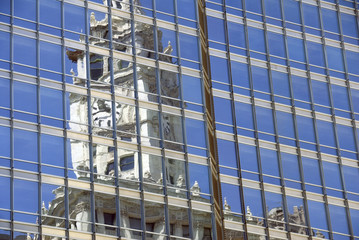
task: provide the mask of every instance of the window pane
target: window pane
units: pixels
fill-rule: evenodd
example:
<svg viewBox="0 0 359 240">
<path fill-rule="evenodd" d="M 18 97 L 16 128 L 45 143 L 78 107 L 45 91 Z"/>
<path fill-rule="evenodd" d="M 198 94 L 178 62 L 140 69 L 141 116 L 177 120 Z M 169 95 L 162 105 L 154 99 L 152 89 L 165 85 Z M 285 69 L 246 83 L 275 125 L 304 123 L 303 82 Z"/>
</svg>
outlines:
<svg viewBox="0 0 359 240">
<path fill-rule="evenodd" d="M 219 122 L 229 124 L 233 126 L 231 101 L 229 100 L 217 97 L 214 97 L 215 116 L 216 123 L 217 122 Z"/>
<path fill-rule="evenodd" d="M 265 45 L 264 34 L 263 30 L 251 27 L 248 27 L 248 31 L 249 45 L 250 49 L 253 50 L 264 53 L 266 52 Z M 252 0 L 251 0 L 251 2 L 255 2 Z"/>
<path fill-rule="evenodd" d="M 342 189 L 341 177 L 340 176 L 339 168 L 338 164 L 326 162 L 327 161 L 323 161 L 323 169 L 324 173 L 325 181 L 326 186 L 329 187 L 338 189 Z"/>
<path fill-rule="evenodd" d="M 335 33 L 339 33 L 339 28 L 337 16 L 337 12 L 335 11 L 324 8 L 321 8 L 322 12 L 323 23 L 324 27 L 325 30 L 330 31 Z"/>
<path fill-rule="evenodd" d="M 217 139 L 218 151 L 219 160 L 219 164 L 225 166 L 236 168 L 238 168 L 237 164 L 236 155 L 235 143 L 233 142 L 220 139 Z"/>
<path fill-rule="evenodd" d="M 304 178 L 305 182 L 308 183 L 319 185 L 323 185 L 322 184 L 318 160 L 314 159 L 306 158 L 307 157 L 302 157 L 302 159 Z"/>
<path fill-rule="evenodd" d="M 14 108 L 20 110 L 35 113 L 37 113 L 37 93 L 36 89 L 37 89 L 36 85 L 28 84 L 20 82 L 14 81 Z"/>
<path fill-rule="evenodd" d="M 256 147 L 248 145 L 243 144 L 239 144 L 239 150 L 241 166 L 242 169 L 255 172 L 258 172 L 257 153 Z"/>
<path fill-rule="evenodd" d="M 45 134 L 41 134 L 41 162 L 44 163 L 57 166 L 64 167 L 64 156 L 65 158 L 64 149 L 64 140 L 62 137 L 58 137 Z"/>
<path fill-rule="evenodd" d="M 276 18 L 281 19 L 281 7 L 280 0 L 265 0 L 265 11 L 266 15 L 272 17 Z"/>
<path fill-rule="evenodd" d="M 310 142 L 315 142 L 314 127 L 312 118 L 308 118 L 301 116 L 298 115 L 296 116 L 297 120 L 299 139 L 302 140 Z"/>
<path fill-rule="evenodd" d="M 60 2 L 56 0 L 40 0 L 40 22 L 49 25 L 57 27 L 61 27 L 61 2 Z"/>
<path fill-rule="evenodd" d="M 33 162 L 37 162 L 38 160 L 38 148 L 37 133 L 16 129 L 14 129 L 14 154 L 15 158 L 32 161 Z"/>
<path fill-rule="evenodd" d="M 297 156 L 295 155 L 284 153 L 282 151 L 281 156 L 282 163 L 284 176 L 285 178 L 300 181 L 300 176 L 298 160 Z"/>
<path fill-rule="evenodd" d="M 258 130 L 260 131 L 274 134 L 274 129 L 273 114 L 271 109 L 264 108 L 260 107 L 256 107 L 256 115 Z"/>
<path fill-rule="evenodd" d="M 308 26 L 316 28 L 320 28 L 320 22 L 319 18 L 318 7 L 313 5 L 305 4 L 303 2 L 302 7 L 303 7 L 304 21 L 305 25 Z"/>
<path fill-rule="evenodd" d="M 208 16 L 207 18 L 208 32 L 208 36 L 209 40 L 217 41 L 218 42 L 225 43 L 225 36 L 224 25 L 224 21 L 221 19 L 220 19 L 213 17 Z"/>
<path fill-rule="evenodd" d="M 20 63 L 32 66 L 36 66 L 36 40 L 31 38 L 23 37 L 18 35 L 14 35 L 14 61 Z M 26 54 L 23 53 L 27 52 L 26 53 Z"/>
<path fill-rule="evenodd" d="M 334 134 L 333 123 L 328 122 L 319 120 L 316 120 L 317 124 L 319 139 L 320 144 L 327 145 L 327 146 L 336 147 L 335 136 Z"/>
<path fill-rule="evenodd" d="M 287 37 L 288 49 L 289 53 L 289 57 L 290 59 L 298 61 L 305 62 L 305 56 L 304 51 L 303 40 L 301 39 L 291 37 Z"/>
<path fill-rule="evenodd" d="M 339 48 L 328 46 L 326 46 L 327 58 L 328 62 L 328 66 L 329 68 L 341 71 L 344 71 L 344 66 L 343 59 L 342 50 Z"/>
<path fill-rule="evenodd" d="M 288 21 L 294 22 L 299 24 L 301 23 L 300 12 L 300 6 L 298 1 L 294 0 L 285 0 L 284 2 L 283 0 L 285 16 L 285 20 Z"/>
</svg>

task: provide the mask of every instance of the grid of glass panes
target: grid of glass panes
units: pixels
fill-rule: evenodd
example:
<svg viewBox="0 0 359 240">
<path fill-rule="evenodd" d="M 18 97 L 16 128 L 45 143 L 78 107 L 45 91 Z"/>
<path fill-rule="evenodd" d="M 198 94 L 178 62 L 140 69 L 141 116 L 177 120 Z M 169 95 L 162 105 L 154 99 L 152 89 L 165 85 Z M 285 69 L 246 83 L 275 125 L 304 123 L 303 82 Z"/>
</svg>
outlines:
<svg viewBox="0 0 359 240">
<path fill-rule="evenodd" d="M 297 234 L 329 239 L 359 239 L 359 190 L 357 182 L 359 178 L 358 157 L 358 135 L 357 124 L 359 109 L 359 74 L 357 67 L 359 63 L 357 13 L 358 2 L 347 0 L 310 1 L 306 0 L 208 0 L 206 4 L 212 78 L 222 193 L 227 238 L 242 238 L 246 232 L 248 239 L 258 239 L 266 235 L 273 239 L 295 238 Z M 255 228 L 258 235 L 252 234 Z M 233 226 L 233 221 L 239 222 Z"/>
<path fill-rule="evenodd" d="M 1 174 L 0 185 L 3 193 L 0 202 L 0 233 L 4 236 L 37 238 L 38 233 L 45 239 L 56 237 L 75 239 L 88 239 L 92 233 L 138 239 L 163 237 L 171 235 L 184 239 L 200 236 L 206 239 L 211 237 L 212 222 L 211 191 L 207 154 L 206 125 L 203 114 L 204 104 L 201 78 L 196 10 L 196 2 L 192 0 L 165 1 L 161 0 L 122 1 L 82 0 L 6 0 L 0 2 L 0 96 Z"/>
</svg>

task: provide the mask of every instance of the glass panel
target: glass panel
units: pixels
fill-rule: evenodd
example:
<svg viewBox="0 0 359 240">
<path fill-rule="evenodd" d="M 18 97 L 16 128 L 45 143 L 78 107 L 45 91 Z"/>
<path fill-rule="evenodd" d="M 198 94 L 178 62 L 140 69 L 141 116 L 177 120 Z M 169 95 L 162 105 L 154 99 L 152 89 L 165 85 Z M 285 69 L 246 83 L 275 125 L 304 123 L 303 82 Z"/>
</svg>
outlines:
<svg viewBox="0 0 359 240">
<path fill-rule="evenodd" d="M 199 61 L 198 41 L 197 37 L 194 36 L 181 33 L 179 33 L 180 49 L 180 56 L 183 58 L 189 59 L 195 61 Z"/>
<path fill-rule="evenodd" d="M 6 177 L 0 177 L 0 187 L 2 192 L 2 196 L 0 199 L 0 208 L 5 209 L 9 209 L 10 211 L 10 195 L 11 197 L 10 190 L 10 178 Z M 6 217 L 0 211 L 0 218 L 3 219 Z"/>
<path fill-rule="evenodd" d="M 178 15 L 181 17 L 184 17 L 190 19 L 195 20 L 196 18 L 195 6 L 196 2 L 192 0 L 177 0 Z"/>
<path fill-rule="evenodd" d="M 340 148 L 343 149 L 354 151 L 356 151 L 355 137 L 354 136 L 353 128 L 351 127 L 337 124 L 337 130 Z"/>
<path fill-rule="evenodd" d="M 228 21 L 227 24 L 228 26 L 229 44 L 239 47 L 245 48 L 246 47 L 245 34 L 244 25 L 235 23 Z"/>
<path fill-rule="evenodd" d="M 236 168 L 238 168 L 237 164 L 236 155 L 235 143 L 233 142 L 220 139 L 217 139 L 218 153 L 219 160 L 219 164 L 225 166 Z"/>
<path fill-rule="evenodd" d="M 281 19 L 281 7 L 280 0 L 265 0 L 265 9 L 266 15 L 272 17 L 276 18 Z"/>
<path fill-rule="evenodd" d="M 42 23 L 53 26 L 57 27 L 61 27 L 61 4 L 59 1 L 55 0 L 40 0 L 40 23 Z"/>
<path fill-rule="evenodd" d="M 236 185 L 227 184 L 225 183 L 221 183 L 222 201 L 224 205 L 225 219 L 232 220 L 240 222 L 242 222 L 242 218 L 238 215 L 234 213 L 242 213 L 241 205 L 240 192 L 240 187 Z"/>
<path fill-rule="evenodd" d="M 248 32 L 249 46 L 251 50 L 253 50 L 264 53 L 266 52 L 265 45 L 264 34 L 263 30 L 251 27 L 248 27 Z M 254 3 L 256 1 L 251 0 L 249 1 Z M 260 5 L 261 4 L 257 5 L 260 6 Z"/>
<path fill-rule="evenodd" d="M 299 168 L 298 157 L 295 155 L 290 154 L 282 152 L 281 155 L 282 164 L 284 177 L 288 179 L 297 180 L 295 181 L 300 181 L 300 173 Z"/>
<path fill-rule="evenodd" d="M 312 5 L 302 3 L 304 18 L 305 25 L 308 26 L 320 29 L 320 22 L 318 10 L 318 7 Z"/>
<path fill-rule="evenodd" d="M 269 49 L 270 54 L 272 55 L 279 56 L 285 58 L 286 56 L 286 54 L 284 42 L 284 38 L 282 34 L 279 34 L 268 31 L 267 34 Z"/>
<path fill-rule="evenodd" d="M 41 114 L 62 119 L 63 117 L 63 96 L 62 91 L 57 90 L 43 87 L 40 88 L 41 108 Z M 56 106 L 56 108 L 53 107 Z"/>
<path fill-rule="evenodd" d="M 89 162 L 90 154 L 89 143 L 80 141 L 78 140 L 70 139 L 71 140 L 67 143 L 68 153 L 69 153 L 68 166 L 69 170 L 70 168 L 69 177 L 74 178 L 78 178 L 84 180 L 89 180 L 90 163 Z M 73 169 L 74 171 L 71 170 Z"/>
<path fill-rule="evenodd" d="M 202 121 L 186 118 L 186 128 L 187 140 L 187 144 L 196 146 L 204 148 L 206 147 L 205 126 L 203 121 Z"/>
<path fill-rule="evenodd" d="M 342 167 L 345 181 L 346 190 L 349 191 L 357 193 L 359 192 L 359 186 L 356 181 L 359 179 L 359 169 L 347 166 L 344 166 Z"/>
<path fill-rule="evenodd" d="M 340 14 L 341 18 L 342 28 L 343 34 L 346 35 L 353 37 L 358 38 L 358 29 L 356 26 L 357 21 L 355 15 L 352 15 L 341 12 Z"/>
<path fill-rule="evenodd" d="M 14 3 L 14 12 L 15 16 L 23 18 L 34 21 L 36 21 L 36 0 L 15 0 Z"/>
<path fill-rule="evenodd" d="M 246 64 L 240 63 L 235 61 L 231 61 L 231 67 L 232 79 L 233 85 L 236 85 L 247 88 L 250 88 L 249 79 L 248 65 Z"/>
<path fill-rule="evenodd" d="M 297 123 L 299 139 L 302 140 L 310 142 L 315 142 L 315 137 L 314 130 L 313 119 L 312 118 L 308 118 L 301 116 L 297 115 L 296 117 L 297 119 Z"/>
<path fill-rule="evenodd" d="M 148 238 L 152 239 L 158 237 L 158 236 L 151 233 L 154 233 L 165 234 L 165 231 L 166 227 L 164 205 L 162 204 L 146 201 L 144 203 L 145 212 L 146 226 L 146 236 L 147 240 Z"/>
<path fill-rule="evenodd" d="M 323 23 L 324 27 L 324 30 L 329 31 L 336 33 L 339 33 L 339 27 L 338 23 L 337 12 L 335 11 L 324 8 L 321 8 L 322 14 Z"/>
<path fill-rule="evenodd" d="M 253 87 L 256 90 L 262 91 L 268 93 L 270 93 L 270 88 L 268 74 L 268 70 L 264 68 L 261 68 L 253 66 L 251 67 L 252 71 Z"/>
<path fill-rule="evenodd" d="M 321 44 L 308 41 L 307 42 L 307 49 L 308 53 L 309 61 L 310 64 L 324 67 L 325 66 L 323 49 L 323 45 Z"/>
<path fill-rule="evenodd" d="M 211 78 L 214 80 L 219 81 L 225 83 L 229 83 L 228 64 L 227 60 L 222 58 L 210 56 L 211 72 Z"/>
<path fill-rule="evenodd" d="M 274 134 L 274 129 L 273 114 L 271 109 L 264 108 L 262 107 L 257 107 L 256 105 L 256 112 L 257 126 L 259 131 L 270 133 Z"/>
<path fill-rule="evenodd" d="M 14 42 L 14 60 L 15 62 L 24 64 L 32 66 L 36 66 L 36 55 L 37 57 L 36 50 L 36 40 L 34 39 L 16 35 L 13 36 Z M 23 53 L 27 52 L 26 53 L 26 54 Z"/>
<path fill-rule="evenodd" d="M 244 194 L 246 211 L 245 216 L 246 214 L 247 223 L 252 224 L 259 225 L 263 225 L 263 221 L 262 223 L 258 218 L 255 217 L 263 217 L 263 214 L 262 199 L 260 190 L 253 189 L 244 187 L 243 190 Z"/>
<path fill-rule="evenodd" d="M 341 71 L 344 71 L 344 65 L 343 60 L 342 49 L 334 47 L 328 46 L 326 46 L 327 58 L 328 62 L 328 66 L 329 68 Z"/>
<path fill-rule="evenodd" d="M 247 104 L 239 102 L 235 102 L 236 119 L 238 128 L 239 127 L 242 127 L 250 129 L 254 129 L 253 117 L 253 113 L 252 106 L 249 104 Z"/>
<path fill-rule="evenodd" d="M 290 59 L 302 62 L 305 62 L 305 58 L 304 49 L 303 40 L 301 39 L 290 37 L 288 35 L 287 40 L 289 55 L 289 57 Z"/>
<path fill-rule="evenodd" d="M 14 179 L 14 210 L 27 212 L 34 213 L 38 213 L 38 183 L 36 182 L 27 181 L 18 179 Z M 23 219 L 20 220 L 24 221 Z"/>
<path fill-rule="evenodd" d="M 188 209 L 175 206 L 168 206 L 169 217 L 170 227 L 170 234 L 173 235 L 177 236 L 181 236 L 189 238 L 189 222 Z"/>
<path fill-rule="evenodd" d="M 0 155 L 4 157 L 10 157 L 10 152 L 11 148 L 10 147 L 10 128 L 2 126 L 0 126 Z M 1 162 L 4 159 L 0 159 Z"/>
<path fill-rule="evenodd" d="M 304 208 L 303 199 L 292 197 L 287 195 L 286 198 L 287 202 L 288 214 L 289 219 L 290 227 L 289 231 L 294 232 L 301 234 L 307 234 L 306 229 L 298 225 L 306 226 L 306 216 Z"/>
<path fill-rule="evenodd" d="M 248 11 L 249 11 L 257 13 L 262 14 L 262 12 L 261 1 L 259 0 L 246 0 L 245 3 L 247 12 Z"/>
<path fill-rule="evenodd" d="M 307 157 L 302 157 L 304 179 L 306 183 L 310 183 L 320 185 L 322 185 L 321 177 L 318 160 L 314 159 L 306 158 Z"/>
<path fill-rule="evenodd" d="M 315 103 L 330 107 L 331 106 L 329 96 L 328 88 L 328 84 L 323 82 L 312 80 L 312 85 L 314 101 Z"/>
<path fill-rule="evenodd" d="M 341 233 L 349 234 L 348 221 L 347 215 L 346 214 L 346 210 L 345 208 L 329 204 L 329 208 L 331 224 L 333 231 Z"/>
<path fill-rule="evenodd" d="M 329 122 L 318 120 L 317 121 L 317 127 L 318 131 L 319 139 L 320 144 L 336 147 L 335 137 L 334 133 L 333 124 Z"/>
<path fill-rule="evenodd" d="M 294 0 L 285 0 L 287 1 L 283 1 L 284 7 L 285 17 L 286 21 L 289 21 L 294 22 L 299 24 L 301 23 L 300 4 L 298 1 Z"/>
<path fill-rule="evenodd" d="M 226 43 L 225 38 L 224 21 L 221 19 L 220 19 L 213 17 L 207 16 L 208 34 L 209 41 L 210 40 L 216 41 L 222 43 Z"/>
<path fill-rule="evenodd" d="M 276 118 L 277 122 L 278 134 L 284 136 L 292 138 L 295 138 L 294 129 L 293 116 L 292 114 L 279 111 L 276 111 Z"/>
<path fill-rule="evenodd" d="M 38 161 L 38 146 L 37 133 L 35 132 L 31 132 L 18 129 L 14 129 L 14 157 L 20 159 L 36 162 Z"/>
<path fill-rule="evenodd" d="M 163 28 L 158 28 L 158 51 L 161 53 L 168 55 L 177 56 L 177 43 L 176 32 Z M 161 60 L 173 63 L 177 63 L 175 59 L 172 62 L 172 57 L 167 56 L 163 56 L 163 58 L 160 57 L 160 61 Z"/>
<path fill-rule="evenodd" d="M 69 199 L 71 199 L 71 204 L 69 204 L 69 212 L 74 214 L 69 214 L 70 221 L 71 225 L 71 229 L 81 231 L 87 232 L 91 232 L 91 225 L 92 227 L 91 220 L 92 215 L 91 204 L 91 200 L 90 193 L 91 192 L 80 189 L 70 188 L 69 191 Z"/>
<path fill-rule="evenodd" d="M 10 35 L 9 33 L 0 31 L 0 47 L 1 45 L 3 49 L 4 50 L 0 51 L 0 59 L 6 60 L 10 60 Z M 3 7 L 2 5 L 0 8 Z"/>
<path fill-rule="evenodd" d="M 325 230 L 329 229 L 328 228 L 326 214 L 324 203 L 308 200 L 308 205 L 310 221 L 311 226 L 315 228 L 319 228 Z"/>
<path fill-rule="evenodd" d="M 185 75 L 182 75 L 182 76 L 183 96 L 184 100 L 201 104 L 203 103 L 202 96 L 202 88 L 201 79 Z"/>
<path fill-rule="evenodd" d="M 263 148 L 260 148 L 260 153 L 262 170 L 263 174 L 266 174 L 279 177 L 279 172 L 278 159 L 277 152 L 275 151 Z"/>
<path fill-rule="evenodd" d="M 44 134 L 41 134 L 41 162 L 43 163 L 64 167 L 64 156 L 65 158 L 64 151 L 64 140 L 62 137 L 58 137 Z"/>
<path fill-rule="evenodd" d="M 85 9 L 82 7 L 77 6 L 65 3 L 64 6 L 65 29 L 68 30 L 80 33 L 85 33 L 86 28 L 85 27 Z"/>
<path fill-rule="evenodd" d="M 219 122 L 228 124 L 233 125 L 232 114 L 231 101 L 229 100 L 217 97 L 214 97 L 215 116 L 216 122 Z"/>
<path fill-rule="evenodd" d="M 241 166 L 242 169 L 251 171 L 256 172 L 258 172 L 257 153 L 257 150 L 255 146 L 252 146 L 243 144 L 239 144 L 239 150 Z"/>
<path fill-rule="evenodd" d="M 326 186 L 329 187 L 338 189 L 342 189 L 342 184 L 340 175 L 339 168 L 338 164 L 326 162 L 327 161 L 323 161 L 323 169 L 324 173 L 325 181 Z"/>
<path fill-rule="evenodd" d="M 158 193 L 163 193 L 163 177 L 164 175 L 162 169 L 162 158 L 163 157 L 154 155 L 146 154 L 142 154 L 142 169 L 144 185 L 146 191 L 148 191 Z"/>
</svg>

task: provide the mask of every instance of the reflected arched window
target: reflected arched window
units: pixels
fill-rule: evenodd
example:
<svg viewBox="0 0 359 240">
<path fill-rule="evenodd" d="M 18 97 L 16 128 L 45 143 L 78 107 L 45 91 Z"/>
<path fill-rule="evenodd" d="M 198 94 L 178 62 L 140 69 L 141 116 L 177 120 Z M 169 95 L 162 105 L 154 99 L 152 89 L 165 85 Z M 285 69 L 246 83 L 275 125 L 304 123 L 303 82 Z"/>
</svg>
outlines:
<svg viewBox="0 0 359 240">
<path fill-rule="evenodd" d="M 121 157 L 120 162 L 120 167 L 121 171 L 125 171 L 130 170 L 134 168 L 134 156 L 132 155 L 130 156 Z"/>
</svg>

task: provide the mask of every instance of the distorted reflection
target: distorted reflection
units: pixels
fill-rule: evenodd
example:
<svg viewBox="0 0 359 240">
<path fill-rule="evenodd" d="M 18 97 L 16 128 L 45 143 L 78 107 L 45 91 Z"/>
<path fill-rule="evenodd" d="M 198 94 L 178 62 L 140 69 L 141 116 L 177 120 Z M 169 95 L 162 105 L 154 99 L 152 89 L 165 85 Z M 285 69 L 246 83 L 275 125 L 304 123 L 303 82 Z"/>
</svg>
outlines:
<svg viewBox="0 0 359 240">
<path fill-rule="evenodd" d="M 142 146 L 168 149 L 183 152 L 183 117 L 178 113 L 165 113 L 153 107 L 156 102 L 177 108 L 181 107 L 180 80 L 178 73 L 157 68 L 143 60 L 140 64 L 135 64 L 124 55 L 132 54 L 135 46 L 137 58 L 156 58 L 160 61 L 177 65 L 177 32 L 162 28 L 155 29 L 153 25 L 120 17 L 120 11 L 129 11 L 129 1 L 110 1 L 113 8 L 111 35 L 109 29 L 109 15 L 88 9 L 90 37 L 86 40 L 91 44 L 90 52 L 76 48 L 66 48 L 66 83 L 73 85 L 69 93 L 65 96 L 67 104 L 66 111 L 68 129 L 73 132 L 85 134 L 91 133 L 93 137 L 88 139 L 74 137 L 67 141 L 67 160 L 69 181 L 79 185 L 72 185 L 67 189 L 63 186 L 50 185 L 43 189 L 43 200 L 50 203 L 42 205 L 42 224 L 65 228 L 64 213 L 69 212 L 69 227 L 73 230 L 125 237 L 129 239 L 167 239 L 170 234 L 180 238 L 211 239 L 211 217 L 209 212 L 193 211 L 191 215 L 186 207 L 165 206 L 165 202 L 154 202 L 151 198 L 141 201 L 134 192 L 142 189 L 146 194 L 167 195 L 178 198 L 186 199 L 190 197 L 198 201 L 209 202 L 210 195 L 207 165 L 192 166 L 189 174 L 185 160 L 168 158 L 153 154 L 141 153 L 128 146 L 135 146 L 140 139 Z M 90 182 L 96 182 L 95 188 L 106 188 L 118 185 L 121 197 L 116 196 L 114 191 L 106 194 L 90 191 Z M 107 47 L 111 37 L 115 58 L 99 48 Z M 146 14 L 139 1 L 135 1 L 135 14 Z M 128 101 L 136 98 L 145 103 L 139 107 Z M 70 30 L 80 32 L 82 29 L 72 29 L 69 22 L 71 15 L 67 14 L 66 23 Z M 102 143 L 92 142 L 91 138 L 112 140 Z M 77 41 L 85 44 L 85 38 L 80 34 Z M 117 137 L 118 147 L 113 145 L 113 137 Z M 190 218 L 192 214 L 194 221 L 192 227 Z M 91 96 L 86 96 L 86 91 L 91 92 Z M 200 177 L 202 171 L 206 173 Z"/>
</svg>

